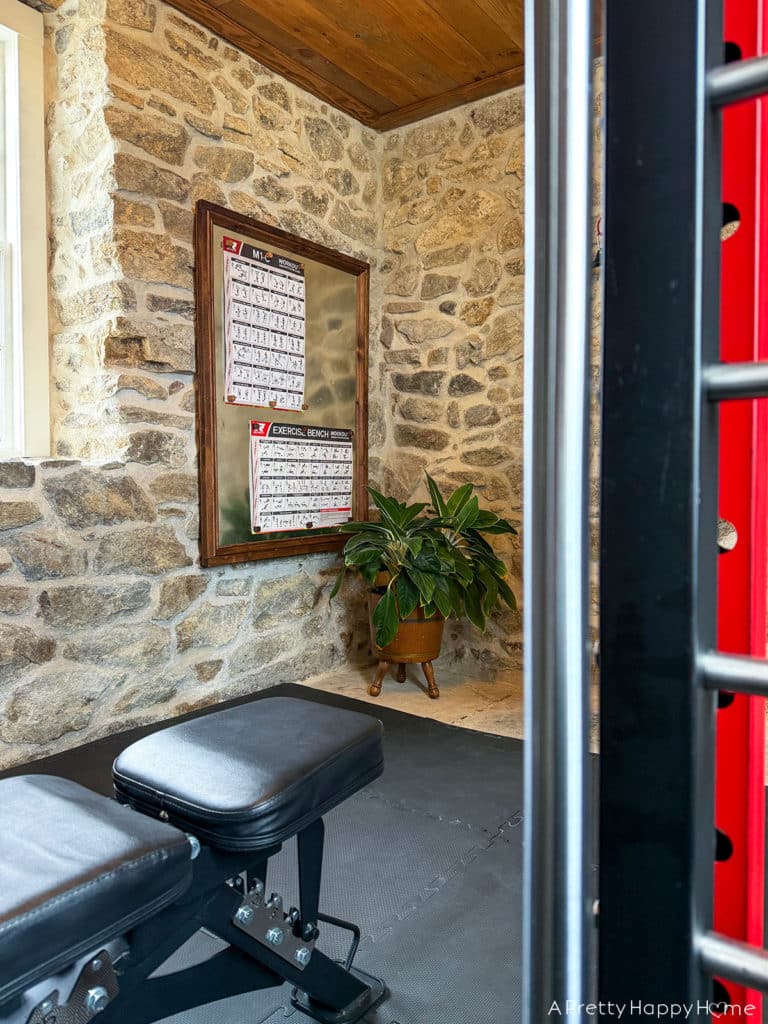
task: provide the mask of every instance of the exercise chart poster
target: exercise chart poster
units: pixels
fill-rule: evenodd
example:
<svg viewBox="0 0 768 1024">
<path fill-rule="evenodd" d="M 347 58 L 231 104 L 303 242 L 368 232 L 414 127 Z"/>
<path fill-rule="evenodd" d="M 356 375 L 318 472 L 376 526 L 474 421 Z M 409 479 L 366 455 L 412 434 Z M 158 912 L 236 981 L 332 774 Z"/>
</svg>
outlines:
<svg viewBox="0 0 768 1024">
<path fill-rule="evenodd" d="M 306 346 L 306 290 L 304 265 L 298 261 L 225 235 L 222 240 L 223 258 L 223 300 L 225 380 L 225 400 L 228 404 L 257 406 L 290 411 L 305 410 Z"/>
<path fill-rule="evenodd" d="M 250 424 L 250 479 L 251 525 L 253 533 L 279 532 L 334 527 L 352 519 L 353 461 L 353 432 L 346 429 L 252 420 Z"/>
</svg>

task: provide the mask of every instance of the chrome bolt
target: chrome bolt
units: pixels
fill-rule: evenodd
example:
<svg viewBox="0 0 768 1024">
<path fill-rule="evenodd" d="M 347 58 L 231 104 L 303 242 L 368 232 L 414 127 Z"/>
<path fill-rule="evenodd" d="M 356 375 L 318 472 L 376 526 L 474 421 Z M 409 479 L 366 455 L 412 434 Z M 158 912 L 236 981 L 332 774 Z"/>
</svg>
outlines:
<svg viewBox="0 0 768 1024">
<path fill-rule="evenodd" d="M 194 860 L 199 856 L 201 849 L 201 845 L 198 839 L 193 835 L 188 834 L 186 837 L 191 849 L 190 855 L 190 859 Z"/>
<path fill-rule="evenodd" d="M 47 998 L 40 1006 L 41 1014 L 45 1017 L 53 1011 L 54 1007 L 53 1001 Z"/>
<path fill-rule="evenodd" d="M 297 949 L 294 955 L 295 959 L 300 966 L 304 967 L 309 963 L 312 953 L 307 947 L 302 947 Z"/>
<path fill-rule="evenodd" d="M 97 958 L 92 961 L 90 966 L 92 971 L 97 972 L 102 969 L 102 962 L 100 958 Z"/>
<path fill-rule="evenodd" d="M 265 937 L 268 942 L 275 946 L 281 945 L 284 940 L 284 934 L 281 928 L 274 927 L 267 930 Z"/>
<path fill-rule="evenodd" d="M 265 887 L 263 881 L 257 881 L 253 889 L 253 890 L 257 895 L 262 896 L 265 891 Z"/>
<path fill-rule="evenodd" d="M 109 996 L 107 990 L 102 986 L 96 986 L 88 991 L 85 1001 L 86 1008 L 90 1013 L 95 1014 L 104 1010 L 109 1002 Z"/>
<path fill-rule="evenodd" d="M 246 924 L 250 922 L 254 915 L 253 909 L 247 906 L 244 906 L 239 908 L 236 914 L 236 920 L 241 923 Z"/>
</svg>

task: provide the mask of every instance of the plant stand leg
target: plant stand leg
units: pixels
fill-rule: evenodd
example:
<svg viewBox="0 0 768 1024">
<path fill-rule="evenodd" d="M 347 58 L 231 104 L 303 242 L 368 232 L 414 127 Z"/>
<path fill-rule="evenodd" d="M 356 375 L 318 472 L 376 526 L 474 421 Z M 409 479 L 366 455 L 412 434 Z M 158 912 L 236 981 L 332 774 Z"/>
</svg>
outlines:
<svg viewBox="0 0 768 1024">
<path fill-rule="evenodd" d="M 422 662 L 422 668 L 427 682 L 428 690 L 428 696 L 432 699 L 436 699 L 440 697 L 440 692 L 435 680 L 433 668 L 431 662 Z"/>
<path fill-rule="evenodd" d="M 381 692 L 383 681 L 389 666 L 388 662 L 384 661 L 379 661 L 374 681 L 369 685 L 369 694 L 373 697 L 378 697 Z"/>
<path fill-rule="evenodd" d="M 406 680 L 406 664 L 401 662 L 402 663 L 398 663 L 396 675 L 396 679 L 398 683 L 403 684 Z"/>
</svg>

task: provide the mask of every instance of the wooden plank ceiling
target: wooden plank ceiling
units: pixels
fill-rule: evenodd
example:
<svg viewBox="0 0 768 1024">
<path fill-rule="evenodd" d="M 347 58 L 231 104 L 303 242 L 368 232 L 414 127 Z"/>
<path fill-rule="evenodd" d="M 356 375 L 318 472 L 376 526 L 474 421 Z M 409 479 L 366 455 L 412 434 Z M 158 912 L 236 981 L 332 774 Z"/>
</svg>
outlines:
<svg viewBox="0 0 768 1024">
<path fill-rule="evenodd" d="M 523 0 L 171 0 L 173 5 L 280 74 L 371 127 L 384 131 L 518 85 L 523 81 Z"/>
</svg>

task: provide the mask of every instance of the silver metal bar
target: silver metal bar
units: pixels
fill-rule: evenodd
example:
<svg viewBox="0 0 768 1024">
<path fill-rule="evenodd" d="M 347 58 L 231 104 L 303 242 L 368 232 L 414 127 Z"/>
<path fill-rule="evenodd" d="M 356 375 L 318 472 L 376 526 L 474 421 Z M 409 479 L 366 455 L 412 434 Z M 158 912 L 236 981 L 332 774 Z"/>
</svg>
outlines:
<svg viewBox="0 0 768 1024">
<path fill-rule="evenodd" d="M 768 361 L 736 363 L 713 363 L 703 369 L 703 383 L 708 400 L 715 401 L 761 398 L 768 397 Z"/>
<path fill-rule="evenodd" d="M 751 99 L 768 93 L 768 55 L 733 62 L 714 68 L 707 74 L 707 94 L 710 105 L 715 109 L 740 101 Z"/>
<path fill-rule="evenodd" d="M 713 652 L 708 652 L 698 656 L 697 665 L 699 680 L 704 688 L 712 690 L 725 690 L 758 696 L 768 696 L 768 661 L 745 656 L 730 655 Z"/>
<path fill-rule="evenodd" d="M 592 209 L 592 53 L 590 0 L 526 0 L 526 215 L 524 577 L 525 693 L 524 945 L 523 1020 L 529 1024 L 549 1021 L 552 1004 L 577 1006 L 589 1002 L 592 919 L 592 843 L 589 752 L 588 539 L 587 522 Z M 573 1021 L 582 1019 L 582 1011 L 572 1012 Z"/>
<path fill-rule="evenodd" d="M 706 932 L 696 939 L 696 949 L 702 966 L 710 975 L 723 977 L 745 987 L 768 992 L 768 951 L 737 940 L 729 939 L 712 932 Z"/>
</svg>

